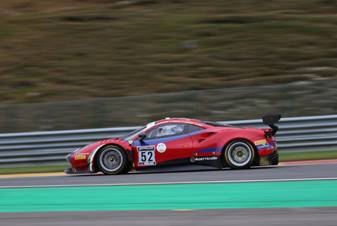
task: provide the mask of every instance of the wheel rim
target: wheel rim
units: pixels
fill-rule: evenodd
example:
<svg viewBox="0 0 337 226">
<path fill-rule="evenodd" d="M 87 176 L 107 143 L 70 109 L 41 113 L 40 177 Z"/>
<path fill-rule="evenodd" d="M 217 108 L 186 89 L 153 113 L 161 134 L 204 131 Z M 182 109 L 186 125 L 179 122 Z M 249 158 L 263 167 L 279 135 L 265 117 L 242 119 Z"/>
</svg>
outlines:
<svg viewBox="0 0 337 226">
<path fill-rule="evenodd" d="M 99 159 L 101 167 L 106 171 L 111 172 L 117 171 L 122 165 L 123 161 L 123 156 L 120 150 L 119 150 L 115 148 L 104 149 L 100 156 L 100 159 Z"/>
<path fill-rule="evenodd" d="M 228 158 L 231 164 L 235 165 L 233 166 L 241 167 L 247 165 L 250 161 L 252 157 L 252 151 L 251 146 L 243 142 L 237 142 L 233 144 L 229 147 L 228 156 Z"/>
</svg>

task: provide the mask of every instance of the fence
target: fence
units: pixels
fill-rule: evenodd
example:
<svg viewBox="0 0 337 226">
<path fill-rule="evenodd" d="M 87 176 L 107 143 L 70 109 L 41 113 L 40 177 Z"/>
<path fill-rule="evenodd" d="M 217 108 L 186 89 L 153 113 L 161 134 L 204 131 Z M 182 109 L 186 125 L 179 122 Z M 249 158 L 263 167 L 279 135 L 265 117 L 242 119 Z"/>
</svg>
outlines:
<svg viewBox="0 0 337 226">
<path fill-rule="evenodd" d="M 70 152 L 89 143 L 101 139 L 121 136 L 139 127 L 121 127 L 119 128 L 111 128 L 61 131 L 39 132 L 20 133 L 0 134 L 0 165 L 19 164 L 29 164 L 42 163 L 46 164 L 61 163 L 65 163 L 65 156 Z M 302 117 L 284 118 L 278 124 L 280 128 L 277 137 L 280 152 L 295 151 L 337 150 L 337 115 L 327 115 L 325 116 Z M 264 127 L 261 118 L 257 120 L 229 121 L 222 121 L 221 123 L 245 127 L 249 126 L 260 127 Z"/>
</svg>

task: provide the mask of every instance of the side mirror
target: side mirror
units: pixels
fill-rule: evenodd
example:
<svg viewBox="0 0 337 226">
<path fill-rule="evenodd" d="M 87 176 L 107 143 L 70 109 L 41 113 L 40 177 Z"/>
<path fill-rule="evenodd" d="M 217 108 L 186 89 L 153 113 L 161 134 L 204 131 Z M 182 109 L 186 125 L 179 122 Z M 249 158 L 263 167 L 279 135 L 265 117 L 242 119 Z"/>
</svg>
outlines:
<svg viewBox="0 0 337 226">
<path fill-rule="evenodd" d="M 146 138 L 146 134 L 142 133 L 138 135 L 140 143 L 141 142 L 144 142 L 142 141 Z"/>
</svg>

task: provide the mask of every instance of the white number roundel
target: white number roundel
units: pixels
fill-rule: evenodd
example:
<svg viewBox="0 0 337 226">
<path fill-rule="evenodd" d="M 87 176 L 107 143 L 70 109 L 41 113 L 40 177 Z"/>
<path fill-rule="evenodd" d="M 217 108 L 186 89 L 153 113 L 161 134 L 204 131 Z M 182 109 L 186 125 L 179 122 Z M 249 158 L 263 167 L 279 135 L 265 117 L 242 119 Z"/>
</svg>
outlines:
<svg viewBox="0 0 337 226">
<path fill-rule="evenodd" d="M 163 143 L 159 143 L 157 146 L 157 151 L 160 153 L 164 153 L 166 150 L 166 145 Z"/>
</svg>

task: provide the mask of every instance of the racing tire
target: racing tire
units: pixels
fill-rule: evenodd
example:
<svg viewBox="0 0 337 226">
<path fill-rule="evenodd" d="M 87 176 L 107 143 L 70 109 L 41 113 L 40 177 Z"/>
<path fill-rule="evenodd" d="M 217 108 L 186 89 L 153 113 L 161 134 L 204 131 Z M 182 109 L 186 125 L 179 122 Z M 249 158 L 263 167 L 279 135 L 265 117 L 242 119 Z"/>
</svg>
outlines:
<svg viewBox="0 0 337 226">
<path fill-rule="evenodd" d="M 127 174 L 130 170 L 131 172 L 131 170 L 133 167 L 133 163 L 130 161 L 128 161 L 127 165 L 123 171 L 122 170 L 121 174 Z"/>
<path fill-rule="evenodd" d="M 126 152 L 121 148 L 117 146 L 113 145 L 109 145 L 104 147 L 100 150 L 97 160 L 97 164 L 99 168 L 104 174 L 108 175 L 112 175 L 119 174 L 125 172 L 129 164 Z"/>
<path fill-rule="evenodd" d="M 255 157 L 255 150 L 251 144 L 247 141 L 243 140 L 237 140 L 230 142 L 226 147 L 223 153 L 223 160 L 226 162 L 223 164 L 228 166 L 232 169 L 244 169 L 251 168 L 249 167 L 253 164 Z"/>
</svg>

